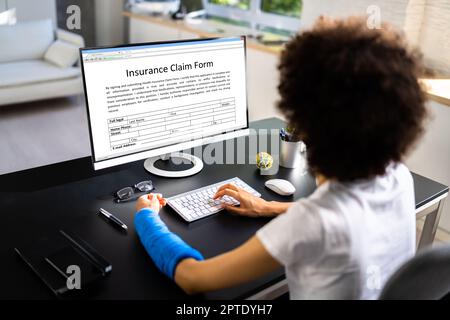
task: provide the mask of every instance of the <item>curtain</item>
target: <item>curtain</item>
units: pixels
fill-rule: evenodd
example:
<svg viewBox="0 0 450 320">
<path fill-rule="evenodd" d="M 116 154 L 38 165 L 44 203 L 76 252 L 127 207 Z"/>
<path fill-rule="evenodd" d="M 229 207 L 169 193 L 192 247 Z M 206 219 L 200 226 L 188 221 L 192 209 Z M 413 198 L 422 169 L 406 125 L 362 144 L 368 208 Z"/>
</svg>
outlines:
<svg viewBox="0 0 450 320">
<path fill-rule="evenodd" d="M 439 75 L 450 77 L 450 0 L 427 0 L 424 15 L 420 39 L 420 46 L 423 53 L 426 65 L 433 70 Z"/>
<path fill-rule="evenodd" d="M 439 75 L 450 76 L 450 0 L 303 0 L 303 7 L 301 19 L 301 27 L 306 28 L 311 27 L 318 17 L 322 15 L 334 17 L 345 17 L 353 15 L 367 16 L 367 8 L 374 5 L 379 6 L 381 21 L 389 23 L 403 31 L 411 45 L 419 47 L 423 53 L 426 66 L 430 69 L 434 71 Z"/>
<path fill-rule="evenodd" d="M 313 24 L 320 15 L 325 15 L 333 17 L 345 17 L 353 15 L 366 16 L 368 7 L 375 5 L 379 7 L 381 19 L 383 22 L 387 22 L 395 26 L 400 29 L 404 29 L 406 18 L 406 14 L 410 0 L 303 0 L 303 7 L 301 19 L 301 26 L 307 28 Z M 423 0 L 411 0 L 413 1 L 425 1 Z"/>
</svg>

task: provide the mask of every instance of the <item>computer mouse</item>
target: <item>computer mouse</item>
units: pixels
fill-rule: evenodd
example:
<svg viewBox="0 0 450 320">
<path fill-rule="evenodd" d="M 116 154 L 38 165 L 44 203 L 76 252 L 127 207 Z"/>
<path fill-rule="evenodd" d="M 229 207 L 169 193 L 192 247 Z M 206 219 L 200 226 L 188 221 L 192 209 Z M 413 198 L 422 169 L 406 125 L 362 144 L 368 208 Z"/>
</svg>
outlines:
<svg viewBox="0 0 450 320">
<path fill-rule="evenodd" d="M 289 181 L 281 179 L 272 179 L 265 182 L 265 186 L 269 189 L 280 195 L 284 196 L 288 196 L 294 194 L 296 190 L 295 188 Z"/>
</svg>

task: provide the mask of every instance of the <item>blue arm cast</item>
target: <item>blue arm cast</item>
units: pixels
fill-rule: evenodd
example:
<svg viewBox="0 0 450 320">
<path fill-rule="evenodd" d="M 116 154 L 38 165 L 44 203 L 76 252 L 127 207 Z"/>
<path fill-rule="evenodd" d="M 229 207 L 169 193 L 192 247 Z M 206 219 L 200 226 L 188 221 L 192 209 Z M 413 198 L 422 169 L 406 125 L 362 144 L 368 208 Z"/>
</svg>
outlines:
<svg viewBox="0 0 450 320">
<path fill-rule="evenodd" d="M 187 244 L 179 237 L 170 231 L 165 224 L 160 218 L 159 215 L 149 208 L 144 208 L 137 213 L 134 221 L 136 230 L 143 245 L 150 256 L 158 268 L 162 272 L 172 279 L 174 278 L 176 267 L 181 260 L 188 258 L 193 258 L 197 260 L 204 260 L 204 259 L 200 252 L 196 250 Z"/>
</svg>

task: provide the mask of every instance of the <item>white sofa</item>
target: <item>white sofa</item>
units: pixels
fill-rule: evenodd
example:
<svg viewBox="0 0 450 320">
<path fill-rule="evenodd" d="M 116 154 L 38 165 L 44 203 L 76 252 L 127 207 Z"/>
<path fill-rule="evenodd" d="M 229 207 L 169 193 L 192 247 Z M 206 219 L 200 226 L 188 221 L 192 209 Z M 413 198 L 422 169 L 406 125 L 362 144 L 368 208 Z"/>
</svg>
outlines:
<svg viewBox="0 0 450 320">
<path fill-rule="evenodd" d="M 84 46 L 84 41 L 82 37 L 76 34 L 59 29 L 55 31 L 51 20 L 42 20 L 19 23 L 12 26 L 0 26 L 0 105 L 4 105 L 81 94 L 83 90 L 81 73 L 78 61 L 67 67 L 62 67 L 48 61 L 44 56 L 51 45 L 58 40 L 70 48 L 55 55 L 61 54 L 72 57 L 77 54 L 78 48 Z"/>
</svg>

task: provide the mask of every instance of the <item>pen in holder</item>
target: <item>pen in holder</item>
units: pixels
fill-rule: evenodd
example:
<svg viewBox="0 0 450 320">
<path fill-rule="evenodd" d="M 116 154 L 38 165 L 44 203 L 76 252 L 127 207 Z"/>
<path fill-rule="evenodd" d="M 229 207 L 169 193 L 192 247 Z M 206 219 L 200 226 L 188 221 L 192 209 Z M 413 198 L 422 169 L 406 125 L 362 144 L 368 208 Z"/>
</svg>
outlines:
<svg viewBox="0 0 450 320">
<path fill-rule="evenodd" d="M 302 141 L 296 138 L 294 131 L 290 126 L 285 129 L 283 127 L 280 131 L 280 166 L 287 168 L 296 168 L 301 166 L 306 167 L 306 162 L 305 157 L 306 147 Z"/>
</svg>

